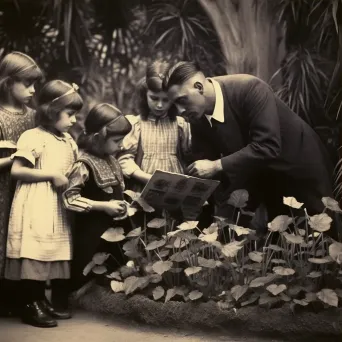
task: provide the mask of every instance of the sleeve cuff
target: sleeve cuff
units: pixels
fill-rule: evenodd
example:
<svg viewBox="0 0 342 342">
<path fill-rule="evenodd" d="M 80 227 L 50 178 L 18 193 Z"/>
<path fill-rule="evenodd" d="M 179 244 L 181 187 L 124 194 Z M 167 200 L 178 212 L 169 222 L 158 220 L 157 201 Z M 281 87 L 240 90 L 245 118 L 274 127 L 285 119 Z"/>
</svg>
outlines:
<svg viewBox="0 0 342 342">
<path fill-rule="evenodd" d="M 33 165 L 31 166 L 35 166 L 35 158 L 32 152 L 20 150 L 19 150 L 16 152 L 11 156 L 12 158 L 13 159 L 17 157 L 23 158 L 28 161 Z"/>
<path fill-rule="evenodd" d="M 133 159 L 128 159 L 124 158 L 126 159 L 120 159 L 119 161 L 123 174 L 126 178 L 130 178 L 134 172 L 140 169 L 138 165 L 135 163 Z"/>
</svg>

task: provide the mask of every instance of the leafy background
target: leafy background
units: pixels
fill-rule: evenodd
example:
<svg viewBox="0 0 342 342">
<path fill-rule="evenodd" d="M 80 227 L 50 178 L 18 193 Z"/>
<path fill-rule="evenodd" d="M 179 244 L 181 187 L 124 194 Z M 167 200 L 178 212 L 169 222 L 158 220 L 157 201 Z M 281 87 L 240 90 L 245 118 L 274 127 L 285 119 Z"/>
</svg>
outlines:
<svg viewBox="0 0 342 342">
<path fill-rule="evenodd" d="M 99 101 L 108 101 L 117 105 L 126 113 L 132 112 L 134 103 L 132 95 L 136 82 L 143 74 L 146 64 L 151 60 L 162 57 L 173 62 L 182 59 L 196 60 L 207 75 L 218 75 L 226 73 L 251 73 L 270 83 L 281 98 L 317 131 L 328 148 L 336 167 L 336 196 L 342 195 L 342 163 L 339 159 L 339 147 L 341 143 L 342 79 L 342 0 L 218 0 L 214 1 L 198 0 L 34 0 L 1 0 L 0 5 L 0 56 L 14 50 L 24 51 L 36 59 L 46 72 L 46 79 L 59 78 L 78 83 L 87 104 L 80 116 L 82 118 L 88 107 Z"/>
</svg>

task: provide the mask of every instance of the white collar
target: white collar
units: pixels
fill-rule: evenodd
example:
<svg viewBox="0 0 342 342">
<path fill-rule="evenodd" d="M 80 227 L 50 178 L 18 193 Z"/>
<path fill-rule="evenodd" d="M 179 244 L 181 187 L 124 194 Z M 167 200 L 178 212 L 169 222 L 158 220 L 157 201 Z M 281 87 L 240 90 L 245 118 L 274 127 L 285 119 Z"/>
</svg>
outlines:
<svg viewBox="0 0 342 342">
<path fill-rule="evenodd" d="M 212 115 L 205 115 L 211 126 L 212 124 L 210 119 L 214 119 L 222 123 L 224 123 L 224 100 L 222 90 L 220 84 L 215 80 L 211 78 L 207 79 L 213 84 L 215 93 L 215 106 Z"/>
</svg>

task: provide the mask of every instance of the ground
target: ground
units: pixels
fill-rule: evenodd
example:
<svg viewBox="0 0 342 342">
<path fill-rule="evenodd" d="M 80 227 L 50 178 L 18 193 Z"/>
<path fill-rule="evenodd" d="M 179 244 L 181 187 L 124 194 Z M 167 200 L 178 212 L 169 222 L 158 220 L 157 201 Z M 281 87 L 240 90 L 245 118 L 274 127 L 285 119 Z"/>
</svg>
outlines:
<svg viewBox="0 0 342 342">
<path fill-rule="evenodd" d="M 23 324 L 17 319 L 0 319 L 0 342 L 62 342 L 66 341 L 71 342 L 205 342 L 282 342 L 281 340 L 269 339 L 257 339 L 254 337 L 246 337 L 238 336 L 231 337 L 220 334 L 207 334 L 192 332 L 188 332 L 177 330 L 163 330 L 135 323 L 115 323 L 107 318 L 93 315 L 87 312 L 76 312 L 71 320 L 63 321 L 59 321 L 59 327 L 47 329 L 36 328 Z"/>
</svg>

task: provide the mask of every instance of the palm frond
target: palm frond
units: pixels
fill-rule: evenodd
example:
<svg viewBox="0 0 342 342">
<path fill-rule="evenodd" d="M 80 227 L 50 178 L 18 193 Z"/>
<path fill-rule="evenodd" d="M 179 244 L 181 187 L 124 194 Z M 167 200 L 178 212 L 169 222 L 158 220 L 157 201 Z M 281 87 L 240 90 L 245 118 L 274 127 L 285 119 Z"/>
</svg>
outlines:
<svg viewBox="0 0 342 342">
<path fill-rule="evenodd" d="M 154 0 L 151 6 L 147 6 L 147 20 L 148 24 L 144 34 L 146 44 L 156 51 L 162 51 L 167 55 L 169 53 L 173 60 L 188 59 L 197 61 L 199 65 L 203 66 L 204 71 L 208 71 L 213 74 L 218 68 L 219 62 L 224 60 L 215 30 L 203 9 L 196 1 L 182 0 L 177 0 L 173 2 L 162 0 Z M 202 51 L 206 51 L 205 57 Z"/>
<path fill-rule="evenodd" d="M 30 2 L 26 0 L 18 0 L 14 1 L 6 0 L 0 2 L 0 45 L 1 47 L 0 54 L 3 55 L 13 50 L 19 50 L 34 55 L 39 55 L 39 50 L 44 48 L 44 44 L 41 40 L 42 35 L 46 37 L 46 35 L 49 29 L 45 27 L 45 23 L 41 16 L 42 6 L 40 2 Z"/>
<path fill-rule="evenodd" d="M 84 65 L 88 57 L 88 53 L 87 42 L 91 39 L 91 34 L 89 30 L 89 5 L 87 0 L 46 0 L 44 4 L 43 14 L 46 19 L 58 32 L 57 39 L 64 48 L 64 52 L 65 60 L 73 65 L 77 65 L 79 64 Z"/>
<path fill-rule="evenodd" d="M 315 108 L 323 108 L 324 102 L 324 94 L 321 89 L 325 89 L 328 82 L 327 76 L 321 69 L 326 62 L 322 57 L 305 49 L 295 50 L 287 55 L 282 67 L 273 77 L 282 72 L 283 79 L 283 83 L 277 93 L 290 107 L 293 110 L 297 113 L 303 116 L 306 121 L 312 125 L 316 119 L 312 117 L 311 111 Z"/>
<path fill-rule="evenodd" d="M 339 201 L 342 197 L 342 159 L 340 159 L 337 163 L 334 170 L 335 179 L 334 182 L 334 193 L 337 199 L 338 197 Z"/>
<path fill-rule="evenodd" d="M 325 102 L 325 106 L 334 106 L 338 108 L 335 117 L 336 120 L 340 119 L 340 116 L 342 104 L 342 93 L 339 89 L 336 93 L 335 89 L 338 88 L 342 81 L 342 19 L 342 0 L 333 0 L 332 6 L 331 17 L 333 18 L 338 38 L 338 49 L 336 62 L 335 66 L 330 82 L 329 82 L 327 94 Z M 328 105 L 330 101 L 331 105 Z"/>
</svg>

